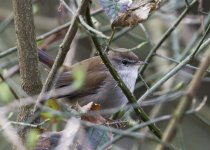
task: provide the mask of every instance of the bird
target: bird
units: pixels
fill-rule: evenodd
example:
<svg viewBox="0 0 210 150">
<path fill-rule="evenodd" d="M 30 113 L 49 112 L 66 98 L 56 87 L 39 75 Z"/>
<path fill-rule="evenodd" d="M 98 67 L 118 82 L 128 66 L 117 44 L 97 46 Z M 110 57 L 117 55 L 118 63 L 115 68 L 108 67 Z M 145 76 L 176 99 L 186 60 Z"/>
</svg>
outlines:
<svg viewBox="0 0 210 150">
<path fill-rule="evenodd" d="M 84 85 L 80 88 L 74 91 L 69 93 L 61 96 L 67 97 L 70 103 L 77 102 L 81 107 L 91 102 L 99 104 L 101 109 L 109 109 L 119 107 L 126 105 L 128 101 L 122 90 L 118 87 L 117 83 L 113 78 L 109 71 L 99 56 L 95 56 L 77 63 L 69 67 L 65 66 L 63 72 L 59 75 L 57 80 L 55 84 L 55 88 L 57 89 L 68 86 L 72 84 L 74 80 L 72 73 L 76 68 L 81 67 L 85 69 L 85 74 Z M 138 70 L 141 66 L 145 64 L 145 62 L 140 60 L 137 55 L 130 51 L 124 48 L 120 48 L 115 51 L 109 51 L 107 56 L 113 66 L 125 84 L 131 92 L 133 92 L 138 74 Z M 39 48 L 38 53 L 39 59 L 42 63 L 51 68 L 54 62 L 54 58 Z"/>
</svg>

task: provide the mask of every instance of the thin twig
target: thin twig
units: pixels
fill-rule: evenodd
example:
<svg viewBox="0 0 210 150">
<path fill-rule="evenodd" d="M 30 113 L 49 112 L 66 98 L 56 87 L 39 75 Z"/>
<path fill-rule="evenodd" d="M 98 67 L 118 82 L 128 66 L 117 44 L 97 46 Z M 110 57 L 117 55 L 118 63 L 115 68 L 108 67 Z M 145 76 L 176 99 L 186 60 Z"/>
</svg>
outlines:
<svg viewBox="0 0 210 150">
<path fill-rule="evenodd" d="M 141 82 L 142 80 L 144 84 L 148 91 L 149 87 L 147 83 L 143 78 L 140 73 L 139 76 L 141 80 Z"/>
<path fill-rule="evenodd" d="M 138 103 L 140 103 L 148 96 L 152 93 L 160 86 L 170 78 L 174 75 L 186 65 L 195 55 L 200 49 L 200 47 L 202 44 L 204 40 L 210 29 L 210 24 L 209 26 L 206 31 L 206 32 L 192 53 L 188 56 L 175 67 L 170 71 L 163 77 L 158 81 L 146 92 L 142 95 L 138 101 Z"/>
<path fill-rule="evenodd" d="M 60 46 L 58 53 L 56 57 L 55 62 L 52 67 L 50 72 L 49 73 L 45 83 L 43 86 L 42 90 L 39 97 L 38 98 L 36 104 L 42 104 L 46 101 L 42 98 L 44 98 L 44 93 L 52 88 L 58 70 L 62 65 L 64 61 L 64 59 L 69 49 L 73 39 L 75 36 L 78 28 L 77 23 L 78 17 L 80 14 L 84 14 L 88 5 L 88 2 L 89 4 L 90 0 L 83 0 L 81 3 L 81 4 L 78 9 L 71 22 L 71 24 L 63 41 Z M 34 113 L 37 109 L 37 105 L 35 105 L 34 109 Z"/>
<path fill-rule="evenodd" d="M 51 35 L 61 31 L 69 27 L 71 23 L 71 22 L 72 21 L 68 22 L 60 26 L 55 28 L 48 32 L 41 35 L 36 38 L 37 42 L 38 41 L 42 40 L 50 36 Z M 0 52 L 0 58 L 2 58 L 8 55 L 13 53 L 13 52 L 17 51 L 17 47 L 15 47 L 17 46 L 13 47 L 3 51 L 4 52 Z M 98 9 L 100 10 L 97 10 L 90 14 L 94 16 L 97 15 L 97 14 L 102 12 L 102 9 Z"/>
<path fill-rule="evenodd" d="M 156 53 L 156 52 L 158 49 L 162 44 L 168 37 L 176 28 L 185 16 L 187 13 L 197 1 L 198 0 L 194 0 L 190 5 L 190 6 L 185 9 L 173 25 L 167 30 L 158 43 L 159 44 L 155 44 L 157 45 L 153 48 L 152 49 L 149 53 L 145 60 L 148 64 L 150 62 L 152 58 L 154 53 Z M 140 74 L 143 74 L 144 70 L 147 68 L 147 64 L 145 64 L 140 70 Z"/>
<path fill-rule="evenodd" d="M 176 63 L 176 64 L 180 64 L 180 61 L 174 59 L 166 56 L 164 56 L 160 54 L 158 54 L 156 53 L 155 55 L 163 59 Z M 185 67 L 195 70 L 201 69 L 200 68 L 193 66 L 189 64 L 185 64 L 187 65 Z M 210 73 L 210 71 L 206 70 L 206 72 Z"/>
<path fill-rule="evenodd" d="M 168 120 L 172 118 L 174 116 L 172 115 L 164 115 L 166 116 L 162 116 L 157 118 L 152 119 L 149 121 L 142 123 L 126 130 L 124 132 L 130 133 L 134 131 L 136 131 L 149 125 L 152 124 L 162 121 Z M 113 143 L 117 142 L 119 140 L 125 136 L 122 135 L 118 135 L 116 136 L 110 141 L 106 143 L 100 147 L 100 150 L 102 150 L 106 148 Z M 207 99 L 204 99 L 195 109 L 186 111 L 185 114 L 186 115 L 192 114 L 197 112 L 200 111 L 205 104 Z"/>
<path fill-rule="evenodd" d="M 143 42 L 138 45 L 132 48 L 129 48 L 129 51 L 133 51 L 141 48 L 148 44 L 148 42 Z"/>
<path fill-rule="evenodd" d="M 110 38 L 102 33 L 102 32 L 95 29 L 88 25 L 84 20 L 81 15 L 79 15 L 79 19 L 82 25 L 88 30 L 93 33 L 98 37 L 106 39 L 108 39 Z"/>
<path fill-rule="evenodd" d="M 121 35 L 127 34 L 125 33 L 129 32 L 135 28 L 136 27 L 126 27 L 128 28 L 124 28 L 120 31 L 115 34 L 112 40 L 113 41 L 117 40 L 119 38 L 123 36 Z M 113 29 L 112 32 L 113 34 Z"/>
<path fill-rule="evenodd" d="M 37 128 L 42 126 L 51 119 L 47 119 L 38 124 L 31 124 L 24 122 L 18 122 L 12 121 L 8 121 L 7 124 L 4 125 L 0 130 L 0 131 L 5 130 L 8 125 L 13 124 L 14 125 L 25 126 L 33 128 Z"/>
<path fill-rule="evenodd" d="M 5 130 L 3 130 L 3 134 L 8 141 L 19 150 L 26 150 L 26 148 L 24 147 L 22 142 L 17 134 L 17 131 L 10 125 L 9 124 Z M 8 123 L 7 117 L 6 119 L 4 115 L 5 115 L 2 111 L 0 114 L 0 126 L 2 127 L 6 124 Z"/>
<path fill-rule="evenodd" d="M 190 5 L 188 1 L 189 0 L 185 0 L 186 6 L 189 7 L 190 7 Z"/>
<path fill-rule="evenodd" d="M 113 27 L 112 32 L 107 45 L 109 47 L 112 41 L 115 34 L 116 29 L 114 28 Z"/>
<path fill-rule="evenodd" d="M 148 139 L 158 143 L 166 144 L 165 143 L 163 143 L 158 139 L 153 136 L 152 135 L 139 132 L 128 132 L 128 130 L 122 130 L 111 127 L 109 123 L 108 124 L 106 123 L 107 126 L 103 125 L 96 125 L 92 123 L 85 121 L 82 120 L 81 123 L 86 126 L 89 127 L 93 127 L 97 129 L 107 131 L 112 133 L 118 136 L 125 137 L 135 138 L 138 139 L 142 138 L 143 139 Z M 103 150 L 107 148 L 107 146 L 108 148 L 110 144 L 115 143 L 116 141 L 111 140 L 111 141 L 109 141 L 109 145 L 106 145 L 108 143 L 106 143 L 103 145 L 102 146 L 100 145 L 97 146 L 97 150 Z M 172 148 L 172 149 L 174 148 L 170 145 L 167 144 L 165 145 Z M 110 143 L 110 142 L 113 142 L 111 143 Z"/>
<path fill-rule="evenodd" d="M 0 27 L 0 33 L 4 31 L 4 29 L 8 27 L 9 25 L 9 24 L 13 22 L 13 13 L 10 14 L 1 22 Z"/>
<path fill-rule="evenodd" d="M 193 35 L 192 36 L 192 37 L 189 43 L 186 47 L 182 52 L 181 57 L 180 56 L 179 60 L 183 60 L 190 52 L 193 47 L 194 47 L 195 43 L 197 43 L 197 42 L 203 33 L 203 30 L 206 29 L 210 23 L 210 12 L 205 20 L 204 25 L 204 29 L 203 29 L 202 25 L 197 32 Z"/>
<path fill-rule="evenodd" d="M 74 14 L 73 10 L 68 6 L 64 0 L 60 0 L 60 4 L 61 2 L 64 6 L 71 14 L 72 16 Z"/>
<path fill-rule="evenodd" d="M 150 36 L 148 32 L 146 27 L 141 23 L 139 25 L 145 36 L 147 41 L 149 42 L 149 46 L 150 48 L 152 44 L 151 41 L 152 41 Z"/>
<path fill-rule="evenodd" d="M 165 130 L 163 135 L 162 140 L 164 143 L 168 143 L 175 137 L 176 133 L 176 128 L 177 126 L 180 122 L 183 117 L 184 113 L 184 112 L 190 104 L 191 100 L 195 97 L 199 87 L 200 87 L 201 81 L 205 72 L 208 68 L 210 65 L 210 51 L 207 51 L 207 56 L 203 62 L 201 63 L 199 68 L 200 68 L 196 73 L 188 87 L 187 96 L 183 97 L 182 99 L 175 110 L 173 114 L 173 118 L 170 121 Z M 192 53 L 195 55 L 204 40 L 210 29 L 210 25 L 209 25 L 204 35 L 197 46 L 194 52 Z M 162 150 L 167 148 L 163 145 L 161 144 L 156 147 L 156 150 Z"/>
<path fill-rule="evenodd" d="M 56 28 L 48 32 L 41 35 L 36 38 L 36 41 L 39 41 L 44 39 L 52 35 L 53 34 L 54 34 L 63 30 L 67 28 L 68 26 L 69 28 L 70 22 L 67 23 Z M 2 58 L 10 54 L 11 54 L 17 50 L 17 49 L 16 45 L 15 47 L 10 48 L 0 53 L 0 58 Z"/>
<path fill-rule="evenodd" d="M 145 122 L 150 120 L 148 116 L 143 110 L 136 102 L 136 100 L 134 96 L 130 91 L 123 81 L 122 80 L 115 69 L 114 68 L 108 58 L 106 54 L 99 48 L 100 49 L 96 49 L 103 62 L 115 80 L 116 82 L 117 80 L 118 85 L 121 89 L 127 98 L 129 102 L 130 103 L 135 105 L 139 107 L 135 107 L 133 108 L 137 115 L 137 116 L 141 117 L 142 120 L 145 121 Z M 152 125 L 149 125 L 150 130 L 159 138 L 161 138 L 161 134 L 160 129 L 154 124 L 150 124 Z M 89 25 L 93 27 L 92 20 L 91 22 L 90 14 L 87 18 Z M 92 37 L 94 44 L 95 42 L 95 37 L 94 36 Z M 110 40 L 109 44 L 111 42 Z M 106 49 L 105 51 L 107 51 Z"/>
</svg>

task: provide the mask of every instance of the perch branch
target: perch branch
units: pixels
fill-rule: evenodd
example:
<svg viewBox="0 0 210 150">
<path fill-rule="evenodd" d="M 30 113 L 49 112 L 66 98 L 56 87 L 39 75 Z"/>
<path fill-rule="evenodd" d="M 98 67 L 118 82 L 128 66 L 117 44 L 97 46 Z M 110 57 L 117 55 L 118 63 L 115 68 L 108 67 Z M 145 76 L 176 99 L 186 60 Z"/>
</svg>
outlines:
<svg viewBox="0 0 210 150">
<path fill-rule="evenodd" d="M 136 99 L 125 84 L 120 77 L 117 72 L 112 65 L 107 56 L 102 50 L 98 44 L 97 38 L 94 36 L 92 36 L 92 39 L 95 45 L 96 45 L 96 49 L 103 62 L 110 72 L 111 74 L 118 84 L 118 85 L 121 89 L 127 98 L 129 102 L 130 103 L 138 107 L 133 107 L 133 108 L 136 113 L 138 117 L 139 115 L 144 122 L 145 120 L 145 122 L 150 120 L 148 116 L 138 104 L 137 105 Z M 154 124 L 150 124 L 149 127 L 152 132 L 159 138 L 161 138 L 161 133 L 159 128 Z M 93 27 L 93 23 L 92 23 L 90 15 L 86 15 L 87 21 L 90 26 Z"/>
</svg>

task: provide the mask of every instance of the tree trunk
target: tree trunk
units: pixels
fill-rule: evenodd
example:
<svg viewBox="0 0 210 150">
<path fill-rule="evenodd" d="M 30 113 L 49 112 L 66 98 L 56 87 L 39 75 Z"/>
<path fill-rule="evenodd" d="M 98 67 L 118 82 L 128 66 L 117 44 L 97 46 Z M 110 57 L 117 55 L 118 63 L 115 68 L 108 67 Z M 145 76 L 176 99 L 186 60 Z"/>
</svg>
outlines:
<svg viewBox="0 0 210 150">
<path fill-rule="evenodd" d="M 13 4 L 14 18 L 16 31 L 17 41 L 18 56 L 20 69 L 21 84 L 23 89 L 29 97 L 30 96 L 31 96 L 39 94 L 41 90 L 42 86 L 42 85 L 38 68 L 38 62 L 37 47 L 35 37 L 35 29 L 33 19 L 32 8 L 32 4 L 31 0 L 12 0 Z M 18 115 L 17 121 L 24 122 L 32 115 L 32 106 L 30 105 L 25 105 L 20 108 L 20 112 Z M 19 133 L 20 137 L 24 139 L 26 133 L 27 133 L 28 129 L 20 130 L 19 128 Z"/>
</svg>

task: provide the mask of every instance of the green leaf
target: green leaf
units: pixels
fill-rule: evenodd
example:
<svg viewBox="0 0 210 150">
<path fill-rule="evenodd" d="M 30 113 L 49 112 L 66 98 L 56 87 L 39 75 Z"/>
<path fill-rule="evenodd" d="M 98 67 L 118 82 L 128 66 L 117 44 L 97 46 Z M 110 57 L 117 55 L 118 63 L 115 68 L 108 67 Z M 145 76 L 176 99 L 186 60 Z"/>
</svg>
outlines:
<svg viewBox="0 0 210 150">
<path fill-rule="evenodd" d="M 185 86 L 184 82 L 182 81 L 180 82 L 174 86 L 172 90 L 174 91 L 178 91 L 184 88 Z"/>
<path fill-rule="evenodd" d="M 86 73 L 84 68 L 80 66 L 79 66 L 73 70 L 73 77 L 74 79 L 73 86 L 76 90 L 77 89 L 81 88 L 84 84 Z"/>
<path fill-rule="evenodd" d="M 63 119 L 63 116 L 59 114 L 56 113 L 56 111 L 59 111 L 61 109 L 59 104 L 57 103 L 56 99 L 48 99 L 46 104 L 48 108 L 48 109 L 41 112 L 41 117 L 44 119 L 50 119 L 51 122 L 60 122 L 58 121 Z"/>
<path fill-rule="evenodd" d="M 43 44 L 44 42 L 44 40 L 37 40 L 36 44 L 37 42 L 37 46 L 39 46 Z"/>
<path fill-rule="evenodd" d="M 37 14 L 39 12 L 39 8 L 38 4 L 33 4 L 32 8 L 33 10 L 33 14 Z"/>
<path fill-rule="evenodd" d="M 0 93 L 0 100 L 2 100 L 4 102 L 10 102 L 11 101 L 13 97 L 11 92 L 7 84 L 5 83 L 0 83 L 0 90 L 1 88 Z"/>
<path fill-rule="evenodd" d="M 34 129 L 30 131 L 27 136 L 26 141 L 26 145 L 28 148 L 32 148 L 33 147 L 37 144 L 39 137 L 40 134 L 39 134 L 38 130 Z"/>
<path fill-rule="evenodd" d="M 60 110 L 60 107 L 56 100 L 57 99 L 48 99 L 47 102 L 47 106 L 52 109 L 55 110 Z"/>
</svg>

